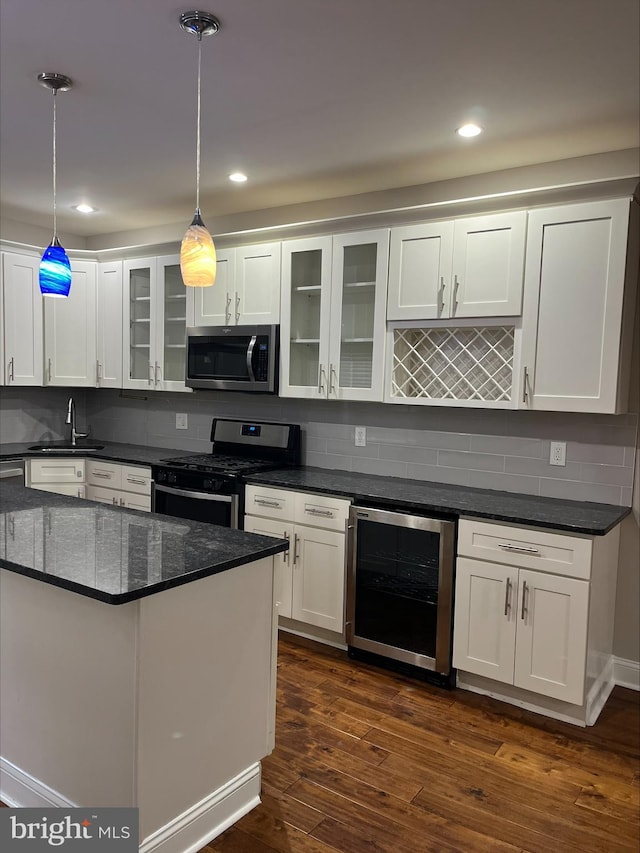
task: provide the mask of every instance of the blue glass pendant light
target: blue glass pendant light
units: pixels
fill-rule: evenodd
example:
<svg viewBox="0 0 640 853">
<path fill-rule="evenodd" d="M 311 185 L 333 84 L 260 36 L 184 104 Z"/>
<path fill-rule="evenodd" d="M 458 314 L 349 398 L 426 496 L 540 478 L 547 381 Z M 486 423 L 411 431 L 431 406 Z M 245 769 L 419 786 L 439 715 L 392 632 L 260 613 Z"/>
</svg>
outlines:
<svg viewBox="0 0 640 853">
<path fill-rule="evenodd" d="M 72 277 L 70 263 L 66 252 L 59 242 L 57 234 L 56 199 L 56 95 L 58 91 L 68 91 L 72 86 L 72 81 L 64 75 L 51 72 L 45 72 L 38 75 L 38 81 L 45 87 L 50 89 L 53 94 L 53 238 L 42 257 L 39 270 L 39 285 L 42 294 L 46 296 L 65 297 L 69 295 Z"/>
</svg>

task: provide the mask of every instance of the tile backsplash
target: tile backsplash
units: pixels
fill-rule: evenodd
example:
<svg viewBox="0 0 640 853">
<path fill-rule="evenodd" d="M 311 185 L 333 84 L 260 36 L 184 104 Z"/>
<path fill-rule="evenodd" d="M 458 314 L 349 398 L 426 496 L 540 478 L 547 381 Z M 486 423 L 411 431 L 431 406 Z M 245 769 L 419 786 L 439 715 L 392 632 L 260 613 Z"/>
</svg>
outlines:
<svg viewBox="0 0 640 853">
<path fill-rule="evenodd" d="M 630 414 L 614 416 L 604 415 L 507 411 L 299 400 L 215 392 L 139 394 L 106 390 L 76 389 L 71 392 L 76 402 L 80 428 L 90 424 L 94 436 L 107 440 L 197 452 L 209 452 L 212 416 L 297 422 L 304 430 L 303 462 L 307 465 L 572 499 L 631 506 L 638 415 Z M 66 434 L 64 420 L 70 389 L 14 388 L 2 390 L 0 401 L 0 437 L 5 442 L 63 438 Z M 566 466 L 549 465 L 550 440 L 566 442 Z M 354 426 L 366 426 L 366 447 L 355 447 Z M 188 414 L 188 430 L 175 430 L 177 412 Z"/>
</svg>

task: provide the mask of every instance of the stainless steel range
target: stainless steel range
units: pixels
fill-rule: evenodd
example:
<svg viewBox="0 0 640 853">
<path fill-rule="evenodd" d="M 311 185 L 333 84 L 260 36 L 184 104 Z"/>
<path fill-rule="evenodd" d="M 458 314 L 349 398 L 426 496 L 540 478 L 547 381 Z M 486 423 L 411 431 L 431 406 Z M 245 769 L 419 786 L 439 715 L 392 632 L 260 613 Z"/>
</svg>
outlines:
<svg viewBox="0 0 640 853">
<path fill-rule="evenodd" d="M 152 467 L 152 510 L 159 513 L 236 528 L 240 526 L 244 511 L 244 476 L 272 469 L 300 465 L 301 433 L 299 425 L 214 418 L 211 429 L 212 453 L 165 459 Z"/>
</svg>

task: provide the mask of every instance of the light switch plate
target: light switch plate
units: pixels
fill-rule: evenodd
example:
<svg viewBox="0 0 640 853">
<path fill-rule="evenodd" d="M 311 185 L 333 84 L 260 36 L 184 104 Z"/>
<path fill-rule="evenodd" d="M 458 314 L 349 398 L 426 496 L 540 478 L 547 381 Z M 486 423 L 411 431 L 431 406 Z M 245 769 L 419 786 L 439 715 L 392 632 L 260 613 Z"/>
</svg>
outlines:
<svg viewBox="0 0 640 853">
<path fill-rule="evenodd" d="M 188 415 L 185 413 L 176 413 L 176 429 L 188 429 Z"/>
<path fill-rule="evenodd" d="M 355 426 L 354 430 L 355 436 L 355 446 L 362 447 L 366 447 L 366 427 L 362 426 Z"/>
</svg>

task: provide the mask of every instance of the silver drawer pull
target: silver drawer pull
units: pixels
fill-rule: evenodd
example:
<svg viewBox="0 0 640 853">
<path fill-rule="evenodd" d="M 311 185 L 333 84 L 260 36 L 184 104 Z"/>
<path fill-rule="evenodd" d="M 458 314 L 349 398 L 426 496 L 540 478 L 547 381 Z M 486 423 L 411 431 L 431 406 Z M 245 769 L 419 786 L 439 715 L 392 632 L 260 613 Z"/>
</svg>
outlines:
<svg viewBox="0 0 640 853">
<path fill-rule="evenodd" d="M 313 508 L 305 508 L 305 513 L 310 514 L 315 516 L 330 517 L 334 517 L 334 512 L 330 510 L 321 510 Z"/>
<path fill-rule="evenodd" d="M 512 583 L 510 578 L 506 578 L 506 587 L 504 609 L 504 616 L 507 616 L 510 608 L 510 597 L 511 587 Z"/>
<path fill-rule="evenodd" d="M 128 476 L 127 478 L 127 482 L 140 485 L 147 485 L 147 481 L 146 480 L 134 477 Z"/>
<path fill-rule="evenodd" d="M 257 505 L 276 508 L 280 508 L 281 506 L 280 502 L 272 500 L 263 499 L 255 498 L 254 501 Z"/>
<path fill-rule="evenodd" d="M 107 473 L 96 471 L 94 471 L 92 475 L 93 476 L 99 478 L 104 478 L 109 479 L 113 478 L 111 473 Z"/>
<path fill-rule="evenodd" d="M 510 544 L 502 543 L 497 543 L 499 548 L 508 551 L 527 554 L 538 554 L 540 553 L 539 549 L 522 546 L 518 546 Z"/>
</svg>

